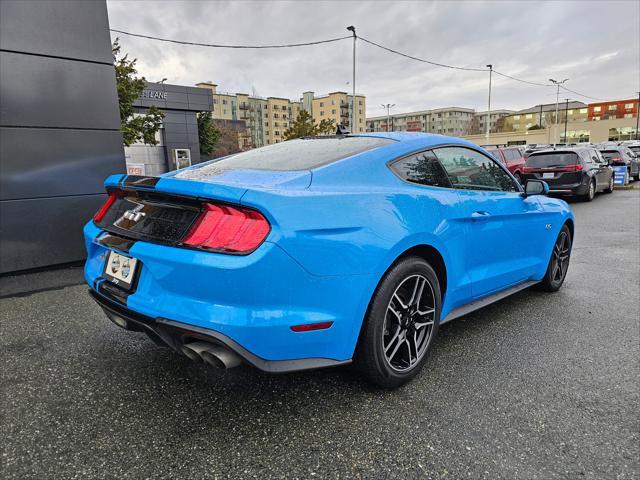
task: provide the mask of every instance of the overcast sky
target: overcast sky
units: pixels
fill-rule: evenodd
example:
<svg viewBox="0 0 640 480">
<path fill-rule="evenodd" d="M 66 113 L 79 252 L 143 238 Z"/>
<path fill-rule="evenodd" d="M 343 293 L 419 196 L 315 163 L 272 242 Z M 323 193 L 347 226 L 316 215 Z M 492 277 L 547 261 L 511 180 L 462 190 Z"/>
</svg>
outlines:
<svg viewBox="0 0 640 480">
<path fill-rule="evenodd" d="M 570 78 L 566 85 L 573 90 L 594 97 L 617 99 L 634 97 L 640 86 L 640 1 L 483 2 L 477 1 L 417 2 L 352 2 L 340 1 L 318 2 L 215 2 L 195 1 L 173 2 L 107 1 L 111 28 L 149 35 L 194 42 L 229 44 L 274 44 L 307 42 L 348 35 L 345 26 L 355 25 L 359 35 L 405 53 L 438 62 L 462 66 L 482 67 L 489 63 L 501 72 L 538 82 L 546 82 L 548 78 Z M 338 90 L 351 91 L 352 59 L 352 40 L 322 45 L 272 50 L 233 50 L 177 45 L 119 35 L 123 50 L 138 59 L 138 72 L 152 82 L 167 77 L 167 83 L 193 85 L 200 81 L 212 81 L 219 85 L 218 90 L 299 99 L 304 90 L 321 94 Z M 395 103 L 394 113 L 451 106 L 458 106 L 486 110 L 489 73 L 455 71 L 412 61 L 359 41 L 357 47 L 357 92 L 367 95 L 367 116 L 383 115 L 382 103 Z M 493 75 L 492 108 L 520 109 L 538 104 L 555 102 L 555 88 L 526 85 Z M 561 99 L 568 97 L 588 103 L 593 100 L 561 92 Z"/>
</svg>

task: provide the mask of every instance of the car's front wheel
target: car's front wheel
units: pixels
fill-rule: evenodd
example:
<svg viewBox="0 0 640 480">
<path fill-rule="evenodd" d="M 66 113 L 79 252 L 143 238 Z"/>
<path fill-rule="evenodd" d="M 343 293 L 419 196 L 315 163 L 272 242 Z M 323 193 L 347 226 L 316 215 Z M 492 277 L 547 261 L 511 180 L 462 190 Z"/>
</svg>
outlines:
<svg viewBox="0 0 640 480">
<path fill-rule="evenodd" d="M 540 284 L 541 288 L 549 292 L 554 292 L 560 289 L 566 277 L 572 248 L 572 240 L 569 227 L 565 224 L 561 230 L 554 245 L 551 257 L 544 277 Z"/>
<path fill-rule="evenodd" d="M 362 329 L 355 360 L 356 365 L 368 380 L 382 387 L 389 388 L 398 387 L 412 378 L 420 371 L 425 362 L 438 328 L 441 305 L 441 293 L 438 279 L 432 267 L 423 258 L 411 256 L 400 260 L 385 274 L 372 298 Z"/>
</svg>

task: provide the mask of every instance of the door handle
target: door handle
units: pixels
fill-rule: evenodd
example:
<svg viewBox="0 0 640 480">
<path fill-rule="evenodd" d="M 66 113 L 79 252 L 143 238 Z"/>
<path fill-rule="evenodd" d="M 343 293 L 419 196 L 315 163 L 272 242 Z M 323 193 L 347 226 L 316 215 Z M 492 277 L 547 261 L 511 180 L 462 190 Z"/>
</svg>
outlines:
<svg viewBox="0 0 640 480">
<path fill-rule="evenodd" d="M 488 212 L 484 211 L 476 211 L 471 214 L 472 219 L 486 219 L 492 215 Z"/>
</svg>

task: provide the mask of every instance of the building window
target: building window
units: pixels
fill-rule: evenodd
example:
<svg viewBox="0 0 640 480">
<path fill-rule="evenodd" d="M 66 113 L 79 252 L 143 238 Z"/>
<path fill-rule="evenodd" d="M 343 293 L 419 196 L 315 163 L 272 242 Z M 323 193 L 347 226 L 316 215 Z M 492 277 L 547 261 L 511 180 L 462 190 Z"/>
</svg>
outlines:
<svg viewBox="0 0 640 480">
<path fill-rule="evenodd" d="M 520 119 L 520 115 L 515 115 L 511 118 L 513 118 L 513 120 L 518 120 Z"/>
<path fill-rule="evenodd" d="M 336 110 L 334 109 L 332 109 L 331 113 L 334 114 L 336 114 Z"/>
<path fill-rule="evenodd" d="M 624 118 L 633 118 L 633 114 L 631 113 L 625 113 L 624 116 Z"/>
<path fill-rule="evenodd" d="M 531 119 L 532 118 L 532 114 L 526 114 L 525 118 L 527 119 Z"/>
<path fill-rule="evenodd" d="M 595 106 L 593 109 L 594 112 L 600 112 L 601 110 L 601 106 Z"/>
<path fill-rule="evenodd" d="M 587 112 L 587 108 L 581 108 L 579 111 L 580 114 L 586 114 Z"/>
<path fill-rule="evenodd" d="M 362 100 L 359 100 L 358 103 L 358 105 L 362 106 L 363 104 Z"/>
<path fill-rule="evenodd" d="M 331 105 L 335 105 L 335 100 L 332 99 L 331 101 Z"/>
<path fill-rule="evenodd" d="M 322 107 L 324 107 L 324 102 L 320 102 L 319 106 Z"/>
<path fill-rule="evenodd" d="M 610 105 L 608 106 L 608 110 L 611 111 L 617 110 L 617 105 L 613 104 L 615 105 Z"/>
<path fill-rule="evenodd" d="M 625 109 L 633 109 L 634 104 L 632 103 L 626 103 L 624 106 Z"/>
<path fill-rule="evenodd" d="M 599 116 L 594 116 L 593 119 L 593 121 L 598 121 L 602 118 Z"/>
<path fill-rule="evenodd" d="M 224 116 L 225 115 L 227 114 L 227 110 L 225 108 L 223 111 Z"/>
<path fill-rule="evenodd" d="M 324 116 L 324 111 L 320 111 L 320 116 Z"/>
<path fill-rule="evenodd" d="M 281 135 L 280 134 L 280 132 L 276 130 L 275 132 L 274 130 L 274 135 L 277 136 Z"/>
<path fill-rule="evenodd" d="M 617 128 L 609 128 L 609 141 L 618 141 L 631 140 L 635 138 L 636 131 L 635 127 L 621 127 Z"/>
<path fill-rule="evenodd" d="M 227 104 L 227 100 L 225 99 L 222 100 L 223 105 L 226 105 Z"/>
</svg>

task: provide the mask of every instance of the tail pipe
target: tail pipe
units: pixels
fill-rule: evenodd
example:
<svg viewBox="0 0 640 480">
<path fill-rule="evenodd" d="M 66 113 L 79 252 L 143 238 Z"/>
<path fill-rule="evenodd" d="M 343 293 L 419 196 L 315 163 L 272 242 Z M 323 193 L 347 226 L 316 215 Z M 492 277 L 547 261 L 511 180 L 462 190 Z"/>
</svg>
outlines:
<svg viewBox="0 0 640 480">
<path fill-rule="evenodd" d="M 216 368 L 223 369 L 229 369 L 237 366 L 242 362 L 241 357 L 226 348 L 206 342 L 200 341 L 184 344 L 181 349 L 184 355 L 197 362 L 203 361 L 208 364 Z"/>
</svg>

